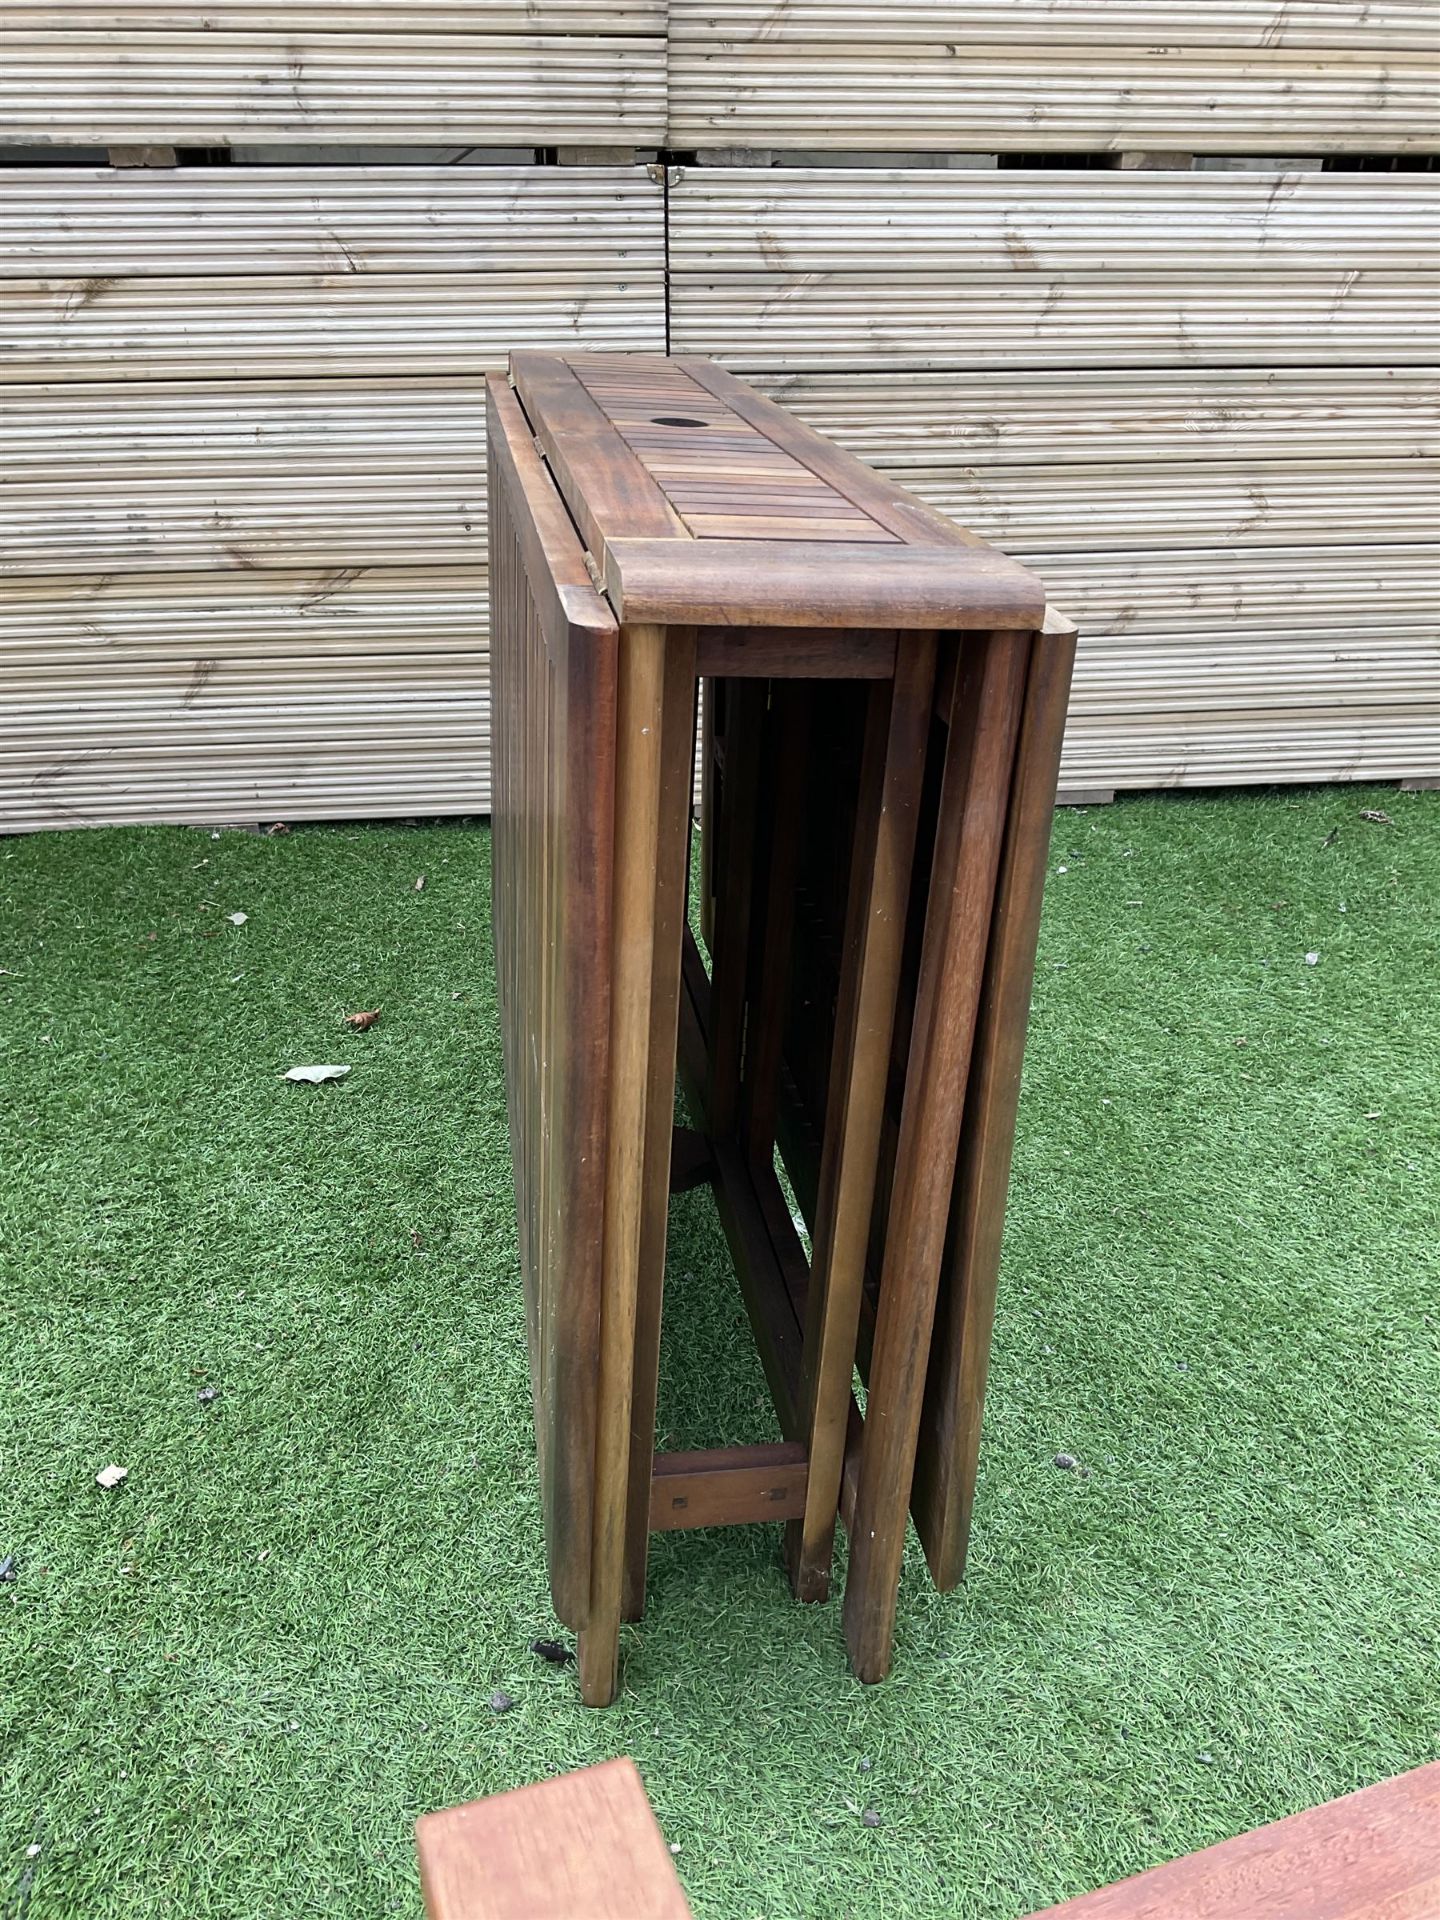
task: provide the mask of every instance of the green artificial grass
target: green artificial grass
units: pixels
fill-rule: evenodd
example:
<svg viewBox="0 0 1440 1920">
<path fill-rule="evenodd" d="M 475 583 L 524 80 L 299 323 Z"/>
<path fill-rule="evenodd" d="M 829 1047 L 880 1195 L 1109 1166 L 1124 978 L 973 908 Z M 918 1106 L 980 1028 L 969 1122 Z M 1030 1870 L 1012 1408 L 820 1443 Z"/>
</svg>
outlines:
<svg viewBox="0 0 1440 1920">
<path fill-rule="evenodd" d="M 700 1920 L 1001 1920 L 1435 1757 L 1440 1748 L 1440 1120 L 1440 796 L 1336 788 L 1315 793 L 1136 799 L 1057 815 L 969 1584 L 938 1597 L 911 1541 L 892 1681 L 864 1690 L 848 1675 L 836 1603 L 802 1610 L 788 1597 L 774 1528 L 658 1537 L 647 1621 L 626 1631 L 625 1694 L 607 1714 L 580 1708 L 572 1671 L 542 1665 L 529 1643 L 554 1631 L 543 1567 L 489 933 L 487 832 L 469 825 L 300 829 L 285 837 L 130 829 L 0 841 L 0 1082 L 2 1086 L 0 1544 L 17 1576 L 0 1586 L 0 1915 L 5 1920 L 420 1914 L 411 1829 L 418 1813 L 625 1751 L 640 1763 Z M 774 1429 L 708 1199 L 674 1204 L 663 1425 L 670 1444 L 764 1437 Z M 289 1065 L 351 1063 L 342 1085 L 288 1085 Z M 379 1025 L 352 1035 L 341 1015 L 378 1006 Z M 112 1461 L 129 1479 L 107 1494 L 94 1475 Z"/>
</svg>

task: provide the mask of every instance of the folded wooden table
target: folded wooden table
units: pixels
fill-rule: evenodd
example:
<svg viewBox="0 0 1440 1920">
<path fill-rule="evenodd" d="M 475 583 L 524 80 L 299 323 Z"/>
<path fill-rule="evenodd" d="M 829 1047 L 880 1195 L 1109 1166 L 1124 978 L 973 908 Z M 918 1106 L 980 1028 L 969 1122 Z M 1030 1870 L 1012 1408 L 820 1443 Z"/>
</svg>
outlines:
<svg viewBox="0 0 1440 1920">
<path fill-rule="evenodd" d="M 1074 636 L 1031 576 L 706 361 L 647 356 L 513 354 L 510 379 L 489 382 L 495 930 L 549 1568 L 556 1611 L 578 1633 L 583 1697 L 604 1705 L 616 1692 L 619 1622 L 642 1613 L 651 1530 L 783 1520 L 790 1580 L 803 1600 L 827 1595 L 837 1516 L 851 1536 L 843 1621 L 855 1671 L 869 1681 L 888 1672 L 907 1512 L 912 1508 L 936 1580 L 950 1586 L 963 1569 L 1026 1018 Z M 703 1179 L 712 1184 L 784 1438 L 780 1443 L 656 1456 L 654 1434 L 668 1196 Z M 706 686 L 700 889 L 704 956 L 686 927 L 698 685 Z M 808 1257 L 776 1169 L 776 1144 L 809 1230 Z M 672 1128 L 677 1059 L 696 1128 Z M 864 1419 L 851 1393 L 857 1359 L 867 1380 Z"/>
</svg>

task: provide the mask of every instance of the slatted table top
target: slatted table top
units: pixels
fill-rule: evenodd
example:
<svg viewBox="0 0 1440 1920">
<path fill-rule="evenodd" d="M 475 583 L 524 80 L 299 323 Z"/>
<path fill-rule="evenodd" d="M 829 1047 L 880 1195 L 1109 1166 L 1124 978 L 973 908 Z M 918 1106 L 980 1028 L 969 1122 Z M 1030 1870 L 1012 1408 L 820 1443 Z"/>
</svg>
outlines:
<svg viewBox="0 0 1440 1920">
<path fill-rule="evenodd" d="M 1044 590 L 1035 576 L 928 507 L 707 360 L 692 357 L 518 352 L 511 357 L 511 375 L 531 426 L 619 618 L 676 625 L 947 629 L 1038 628 L 1045 616 Z"/>
</svg>

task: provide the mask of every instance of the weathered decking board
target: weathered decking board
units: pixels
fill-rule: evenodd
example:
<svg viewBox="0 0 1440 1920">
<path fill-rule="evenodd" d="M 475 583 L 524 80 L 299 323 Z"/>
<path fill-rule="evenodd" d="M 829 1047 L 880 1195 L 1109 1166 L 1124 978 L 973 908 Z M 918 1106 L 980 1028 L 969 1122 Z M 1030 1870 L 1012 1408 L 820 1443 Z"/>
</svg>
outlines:
<svg viewBox="0 0 1440 1920">
<path fill-rule="evenodd" d="M 1434 50 L 1434 16 L 1428 0 L 1208 0 L 1200 7 L 1183 0 L 902 0 L 879 11 L 869 0 L 712 0 L 670 0 L 671 41 L 853 41 L 882 28 L 886 40 L 1035 47 L 1039 49 L 1209 47 L 1230 51 L 1357 50 L 1378 56 Z M 242 11 L 223 6 L 205 12 Z M 67 9 L 81 0 L 61 0 Z"/>
<path fill-rule="evenodd" d="M 0 272 L 7 278 L 102 282 L 146 278 L 279 275 L 592 274 L 617 277 L 621 265 L 640 275 L 662 265 L 663 243 L 654 184 L 643 171 L 628 167 L 548 169 L 511 165 L 371 165 L 360 166 L 188 167 L 174 169 L 30 168 L 0 173 Z"/>
<path fill-rule="evenodd" d="M 960 171 L 880 166 L 681 168 L 674 171 L 670 259 L 686 277 L 742 274 L 899 275 L 908 283 L 943 283 L 950 274 L 1004 276 L 1019 288 L 1035 277 L 1061 282 L 1099 273 L 1131 279 L 1173 274 L 1199 279 L 1264 276 L 1264 286 L 1296 274 L 1384 275 L 1434 271 L 1430 237 L 1440 193 L 1434 176 L 1412 173 L 1383 177 L 1295 169 L 1275 172 L 1132 171 L 1030 167 Z"/>
<path fill-rule="evenodd" d="M 1083 634 L 1091 637 L 1186 636 L 1208 632 L 1260 638 L 1292 632 L 1360 632 L 1359 609 L 1369 608 L 1364 630 L 1435 628 L 1435 555 L 1432 546 L 1295 549 L 1279 569 L 1274 554 L 1255 550 L 1187 550 L 1174 557 L 1152 552 L 1032 555 L 1033 564 L 1063 578 L 1067 600 L 1076 603 Z"/>
<path fill-rule="evenodd" d="M 1426 704 L 1391 710 L 1349 710 L 1170 715 L 1136 712 L 1101 728 L 1071 727 L 1061 778 L 1074 790 L 1339 782 L 1440 776 L 1440 705 L 1432 697 Z"/>
<path fill-rule="evenodd" d="M 677 169 L 671 188 L 672 339 L 680 350 L 712 352 L 747 373 L 938 368 L 1009 375 L 1020 369 L 1168 369 L 1426 365 L 1437 357 L 1434 259 L 1425 237 L 1440 207 L 1440 182 L 1430 175 L 1387 176 L 1377 185 L 1362 175 L 1064 172 L 1020 168 L 992 173 L 894 169 L 686 169 Z"/>
<path fill-rule="evenodd" d="M 870 462 L 903 477 L 921 471 L 1044 464 L 1048 468 L 1117 460 L 1193 464 L 1250 460 L 1394 460 L 1407 463 L 1440 454 L 1440 393 L 1430 372 L 1384 367 L 1356 369 L 1195 369 L 1188 371 L 1028 370 L 1023 373 L 917 373 L 879 385 L 861 374 L 756 375 L 752 383 Z"/>
<path fill-rule="evenodd" d="M 241 821 L 487 811 L 490 805 L 486 573 L 475 567 L 400 569 L 361 567 L 6 580 L 0 637 L 0 821 L 6 830 L 133 821 Z"/>
<path fill-rule="evenodd" d="M 368 567 L 484 562 L 485 552 L 484 396 L 482 376 L 405 381 L 69 383 L 0 388 L 0 441 L 5 445 L 6 483 L 0 490 L 0 576 L 283 568 L 317 561 Z"/>
<path fill-rule="evenodd" d="M 661 187 L 640 169 L 419 168 L 196 170 L 120 175 L 23 169 L 0 175 L 0 415 L 6 484 L 0 491 L 0 826 L 484 811 L 490 806 L 483 375 L 517 342 L 663 346 Z"/>
<path fill-rule="evenodd" d="M 1363 275 L 1337 268 L 1331 272 L 1277 276 L 1225 273 L 1130 277 L 1111 272 L 1064 277 L 951 274 L 909 284 L 881 271 L 849 275 L 804 271 L 673 279 L 672 338 L 684 352 L 711 352 L 736 371 L 813 370 L 1092 368 L 1214 364 L 1241 367 L 1434 363 L 1434 282 L 1424 274 Z"/>
<path fill-rule="evenodd" d="M 1432 21 L 1418 4 L 1368 8 L 1360 4 L 1287 6 L 1276 0 L 1186 8 L 1167 0 L 1126 0 L 1118 6 L 1048 0 L 906 0 L 897 9 L 864 7 L 855 0 L 671 0 L 668 135 L 671 147 L 734 145 L 788 149 L 1007 151 L 1152 149 L 1215 153 L 1406 152 L 1432 148 L 1440 85 Z"/>
<path fill-rule="evenodd" d="M 1428 701 L 1437 682 L 1433 541 L 1438 518 L 1433 364 L 1440 359 L 1440 281 L 1425 237 L 1440 209 L 1440 182 L 1430 175 L 1248 174 L 743 168 L 680 171 L 671 190 L 672 339 L 685 350 L 714 352 L 810 422 L 1040 572 L 1082 632 L 1062 782 L 1072 787 L 1320 777 L 1429 771 L 1440 753 Z M 1278 743 L 1271 768 L 1261 749 L 1269 716 Z M 1233 739 L 1218 723 L 1229 714 L 1245 722 Z"/>
<path fill-rule="evenodd" d="M 218 378 L 242 364 L 254 376 L 470 373 L 497 366 L 517 338 L 538 346 L 622 349 L 663 339 L 660 278 L 612 268 L 610 273 L 374 275 L 136 278 L 97 285 L 94 280 L 0 281 L 0 361 L 9 380 Z"/>
<path fill-rule="evenodd" d="M 1225 546 L 1404 543 L 1440 535 L 1440 465 L 1416 462 L 1409 470 L 1396 460 L 1155 463 L 1137 461 L 1026 467 L 915 470 L 904 477 L 930 504 L 1013 552 L 1042 546 L 1053 552 Z"/>
<path fill-rule="evenodd" d="M 289 26 L 272 6 L 267 27 L 216 32 L 169 22 L 194 19 L 197 9 L 86 9 L 71 20 L 43 17 L 26 26 L 0 12 L 0 141 L 50 143 L 156 142 L 215 145 L 273 140 L 316 145 L 345 141 L 430 143 L 456 138 L 497 147 L 564 141 L 627 144 L 663 139 L 666 45 L 657 21 L 648 32 L 598 32 L 588 20 L 583 30 L 541 31 L 515 20 L 516 8 L 492 16 L 474 8 L 466 31 L 417 30 L 409 7 L 371 6 L 357 24 L 324 23 L 317 8 L 295 10 L 309 20 Z M 116 13 L 122 23 L 96 29 L 80 22 Z"/>
<path fill-rule="evenodd" d="M 429 34 L 542 32 L 603 34 L 664 33 L 665 0 L 299 0 L 291 5 L 264 0 L 199 0 L 192 4 L 165 4 L 152 0 L 53 0 L 47 5 L 26 4 L 26 0 L 7 0 L 3 17 L 7 26 L 32 30 L 56 30 L 245 33 L 300 32 L 326 34 L 381 31 Z"/>
</svg>

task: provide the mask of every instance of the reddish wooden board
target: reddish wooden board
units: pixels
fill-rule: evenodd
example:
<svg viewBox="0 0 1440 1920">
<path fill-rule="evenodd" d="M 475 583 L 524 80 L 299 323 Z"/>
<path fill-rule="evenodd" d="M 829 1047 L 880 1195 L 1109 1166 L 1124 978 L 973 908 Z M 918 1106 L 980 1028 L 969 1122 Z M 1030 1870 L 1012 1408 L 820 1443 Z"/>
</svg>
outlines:
<svg viewBox="0 0 1440 1920">
<path fill-rule="evenodd" d="M 422 1884 L 430 1920 L 692 1920 L 675 1868 L 633 1761 L 617 1759 L 421 1818 L 416 1827 Z"/>
<path fill-rule="evenodd" d="M 518 405 L 503 381 L 489 382 L 490 552 L 494 732 L 493 919 L 537 1439 L 552 1597 L 561 1620 L 578 1630 L 587 1618 L 592 1525 L 609 1019 L 609 972 L 595 961 L 610 939 L 617 623 L 590 580 L 579 542 L 534 447 Z"/>
<path fill-rule="evenodd" d="M 1031 1920 L 1435 1920 L 1440 1913 L 1440 1762 L 1436 1762 L 1031 1916 Z"/>
</svg>

